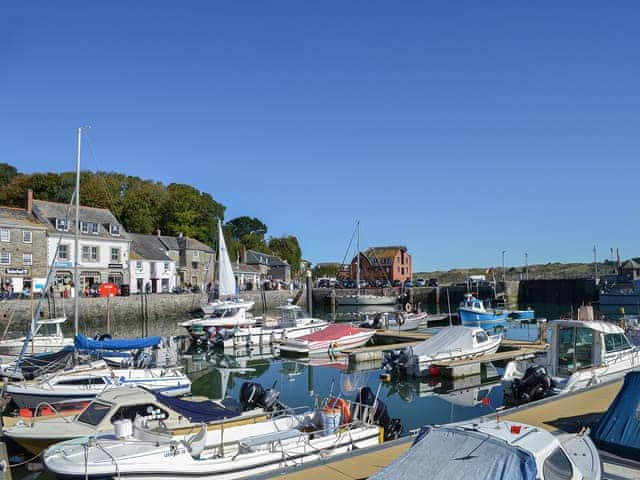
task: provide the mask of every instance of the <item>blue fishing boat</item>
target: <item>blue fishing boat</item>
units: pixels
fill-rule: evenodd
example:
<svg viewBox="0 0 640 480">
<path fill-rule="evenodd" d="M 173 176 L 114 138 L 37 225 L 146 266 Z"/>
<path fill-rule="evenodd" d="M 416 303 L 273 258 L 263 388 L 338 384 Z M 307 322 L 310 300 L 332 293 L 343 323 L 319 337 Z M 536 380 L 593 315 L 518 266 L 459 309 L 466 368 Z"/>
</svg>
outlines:
<svg viewBox="0 0 640 480">
<path fill-rule="evenodd" d="M 486 308 L 483 302 L 468 293 L 460 304 L 458 311 L 460 322 L 463 326 L 478 326 L 490 331 L 502 328 L 503 330 L 508 324 L 508 318 L 509 312 L 505 310 Z"/>
<path fill-rule="evenodd" d="M 510 317 L 515 320 L 531 320 L 535 318 L 535 311 L 530 308 L 526 310 L 520 310 L 510 311 Z"/>
</svg>

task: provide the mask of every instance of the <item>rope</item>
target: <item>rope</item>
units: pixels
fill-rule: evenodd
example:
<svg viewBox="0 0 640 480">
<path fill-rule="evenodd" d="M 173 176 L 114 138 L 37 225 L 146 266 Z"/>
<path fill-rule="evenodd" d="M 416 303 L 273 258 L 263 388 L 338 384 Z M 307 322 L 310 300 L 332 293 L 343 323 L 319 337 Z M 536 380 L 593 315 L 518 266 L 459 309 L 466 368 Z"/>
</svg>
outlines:
<svg viewBox="0 0 640 480">
<path fill-rule="evenodd" d="M 19 467 L 31 462 L 40 457 L 44 452 L 44 449 L 43 451 L 29 459 L 18 463 L 12 464 L 10 464 L 10 468 Z"/>
</svg>

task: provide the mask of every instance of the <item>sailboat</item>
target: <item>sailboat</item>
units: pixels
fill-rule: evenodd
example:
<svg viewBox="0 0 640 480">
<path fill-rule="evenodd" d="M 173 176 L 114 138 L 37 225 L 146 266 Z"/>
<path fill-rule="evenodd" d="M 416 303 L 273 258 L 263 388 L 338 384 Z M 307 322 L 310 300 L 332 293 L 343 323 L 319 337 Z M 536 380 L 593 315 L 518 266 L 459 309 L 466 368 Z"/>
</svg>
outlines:
<svg viewBox="0 0 640 480">
<path fill-rule="evenodd" d="M 248 311 L 253 307 L 254 302 L 237 298 L 225 299 L 225 297 L 233 297 L 236 293 L 236 281 L 233 272 L 230 259 L 224 238 L 220 221 L 218 221 L 218 275 L 217 279 L 218 289 L 218 299 L 201 306 L 205 314 L 204 318 L 191 319 L 180 324 L 187 329 L 192 338 L 197 339 L 207 334 L 215 334 L 217 329 L 230 329 L 254 325 L 257 321 Z"/>
<path fill-rule="evenodd" d="M 336 296 L 336 303 L 339 305 L 388 305 L 397 303 L 397 298 L 393 296 L 378 295 L 370 294 L 360 294 L 360 275 L 361 271 L 360 266 L 360 223 L 357 221 L 356 228 L 356 239 L 357 249 L 356 258 L 357 266 L 356 293 L 353 295 L 344 295 Z"/>
</svg>

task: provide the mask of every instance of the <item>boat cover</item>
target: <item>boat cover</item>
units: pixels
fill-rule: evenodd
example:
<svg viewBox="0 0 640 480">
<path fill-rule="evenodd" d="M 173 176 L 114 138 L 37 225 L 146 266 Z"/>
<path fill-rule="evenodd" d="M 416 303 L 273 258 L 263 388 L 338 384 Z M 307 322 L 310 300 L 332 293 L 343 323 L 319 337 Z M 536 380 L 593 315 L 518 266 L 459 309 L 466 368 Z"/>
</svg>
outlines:
<svg viewBox="0 0 640 480">
<path fill-rule="evenodd" d="M 212 402 L 207 400 L 199 402 L 199 401 L 186 400 L 175 397 L 170 397 L 162 394 L 155 391 L 151 391 L 156 397 L 159 402 L 175 411 L 193 423 L 206 423 L 239 416 L 241 412 L 238 410 L 233 410 L 219 406 Z"/>
<path fill-rule="evenodd" d="M 442 328 L 437 334 L 414 347 L 413 348 L 413 353 L 418 356 L 424 356 L 432 358 L 439 354 L 454 352 L 459 355 L 472 353 L 479 349 L 474 346 L 473 336 L 476 329 L 472 327 L 456 326 Z M 485 346 L 490 343 L 487 342 L 481 345 Z"/>
<path fill-rule="evenodd" d="M 457 479 L 492 480 L 496 479 L 509 480 L 535 480 L 537 471 L 534 457 L 526 451 L 480 432 L 450 427 L 423 427 L 412 447 L 383 470 L 372 476 L 369 480 L 446 480 Z"/>
<path fill-rule="evenodd" d="M 79 334 L 75 336 L 74 344 L 76 348 L 80 350 L 126 350 L 139 349 L 159 345 L 163 338 L 159 336 L 154 336 L 138 338 L 124 339 L 116 339 L 94 340 Z"/>
<path fill-rule="evenodd" d="M 18 366 L 23 378 L 29 380 L 36 378 L 46 373 L 62 369 L 71 368 L 74 363 L 73 355 L 74 351 L 73 346 L 68 346 L 59 351 L 50 353 L 50 352 L 29 356 L 25 356 Z M 9 372 L 13 371 L 13 366 L 6 370 Z"/>
<path fill-rule="evenodd" d="M 627 374 L 623 385 L 608 410 L 601 418 L 591 433 L 591 437 L 598 447 L 627 458 L 640 458 L 640 420 L 638 416 L 638 409 L 640 405 L 640 372 L 634 371 Z"/>
<path fill-rule="evenodd" d="M 365 332 L 375 333 L 368 329 L 363 329 L 349 325 L 351 324 L 331 324 L 323 329 L 313 333 L 296 338 L 295 340 L 299 340 L 312 342 L 332 340 L 337 340 L 343 337 L 359 334 Z"/>
</svg>

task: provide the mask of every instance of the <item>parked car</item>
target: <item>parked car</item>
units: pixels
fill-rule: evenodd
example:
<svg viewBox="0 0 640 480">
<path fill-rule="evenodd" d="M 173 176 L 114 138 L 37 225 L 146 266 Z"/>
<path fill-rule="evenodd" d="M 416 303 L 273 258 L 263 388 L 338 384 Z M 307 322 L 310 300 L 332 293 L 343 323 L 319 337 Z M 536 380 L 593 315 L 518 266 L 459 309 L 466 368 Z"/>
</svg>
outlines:
<svg viewBox="0 0 640 480">
<path fill-rule="evenodd" d="M 437 287 L 438 285 L 438 280 L 435 278 L 430 278 L 427 283 L 427 286 L 430 287 Z"/>
<path fill-rule="evenodd" d="M 402 286 L 402 282 L 399 280 L 395 280 L 392 282 L 392 286 L 395 287 L 400 287 Z"/>
<path fill-rule="evenodd" d="M 426 280 L 422 278 L 417 278 L 415 282 L 415 286 L 420 287 L 425 287 L 427 282 L 426 281 Z"/>
<path fill-rule="evenodd" d="M 381 287 L 384 288 L 388 288 L 392 287 L 392 283 L 388 280 L 386 280 L 382 283 Z"/>
<path fill-rule="evenodd" d="M 404 283 L 404 288 L 412 288 L 414 285 L 412 281 L 410 280 L 406 280 Z"/>
</svg>

